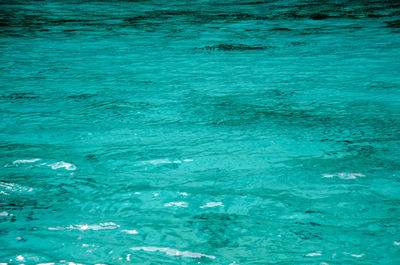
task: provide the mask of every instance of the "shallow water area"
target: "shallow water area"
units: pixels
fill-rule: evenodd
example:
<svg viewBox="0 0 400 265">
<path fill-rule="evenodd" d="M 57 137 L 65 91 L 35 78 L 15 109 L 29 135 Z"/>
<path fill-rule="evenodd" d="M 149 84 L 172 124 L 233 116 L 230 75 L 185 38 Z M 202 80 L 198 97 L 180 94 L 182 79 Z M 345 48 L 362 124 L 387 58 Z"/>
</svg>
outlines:
<svg viewBox="0 0 400 265">
<path fill-rule="evenodd" d="M 400 264 L 400 181 L 399 176 L 400 122 L 400 4 L 396 1 L 213 1 L 110 1 L 21 1 L 0 1 L 0 264 L 334 264 Z"/>
</svg>

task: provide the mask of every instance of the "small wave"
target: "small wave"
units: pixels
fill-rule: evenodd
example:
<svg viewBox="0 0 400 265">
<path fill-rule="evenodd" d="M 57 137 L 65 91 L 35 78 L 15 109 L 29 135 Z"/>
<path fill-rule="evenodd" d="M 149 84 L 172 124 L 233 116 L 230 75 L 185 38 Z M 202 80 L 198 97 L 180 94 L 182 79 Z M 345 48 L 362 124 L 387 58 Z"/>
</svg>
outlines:
<svg viewBox="0 0 400 265">
<path fill-rule="evenodd" d="M 5 211 L 1 212 L 0 211 L 0 216 L 11 216 L 14 214 L 11 214 Z"/>
<path fill-rule="evenodd" d="M 176 163 L 174 164 L 181 163 L 181 161 L 179 160 L 172 161 L 168 159 L 154 159 L 156 160 L 140 161 L 142 162 L 135 164 L 138 165 L 152 165 L 167 164 L 171 164 Z"/>
<path fill-rule="evenodd" d="M 194 160 L 192 159 L 175 160 L 171 160 L 166 158 L 164 159 L 158 159 L 142 161 L 138 163 L 134 164 L 137 166 L 146 165 L 151 165 L 168 164 L 180 164 L 183 162 L 191 162 Z"/>
<path fill-rule="evenodd" d="M 344 252 L 342 253 L 345 255 L 349 255 L 356 258 L 361 258 L 365 255 L 363 253 L 361 254 L 355 254 Z"/>
<path fill-rule="evenodd" d="M 34 159 L 18 160 L 13 161 L 12 164 L 16 165 L 21 164 L 28 163 L 32 163 L 42 160 L 38 158 L 36 158 Z"/>
<path fill-rule="evenodd" d="M 356 179 L 360 177 L 365 177 L 365 175 L 360 173 L 338 173 L 334 174 L 323 174 L 322 176 L 325 178 L 332 178 L 336 177 L 338 178 L 347 180 L 352 179 Z"/>
<path fill-rule="evenodd" d="M 83 225 L 71 225 L 67 227 L 59 227 L 61 226 L 55 227 L 49 227 L 48 230 L 78 230 L 82 231 L 91 230 L 109 230 L 118 228 L 120 226 L 112 222 L 107 222 L 109 223 L 103 223 L 92 225 L 85 224 Z"/>
<path fill-rule="evenodd" d="M 386 22 L 387 26 L 387 27 L 392 28 L 400 28 L 400 20 L 393 20 L 395 21 L 390 21 Z"/>
<path fill-rule="evenodd" d="M 13 183 L 0 182 L 0 190 L 3 189 L 4 189 L 4 191 L 0 191 L 0 194 L 3 194 L 8 195 L 7 191 L 8 192 L 25 192 L 29 193 L 33 191 L 33 189 L 29 187 L 21 186 L 17 184 Z"/>
<path fill-rule="evenodd" d="M 218 44 L 220 45 L 207 46 L 202 49 L 207 50 L 211 50 L 230 51 L 236 51 L 255 50 L 261 50 L 270 49 L 273 47 L 269 46 L 261 46 L 255 45 L 235 44 Z"/>
<path fill-rule="evenodd" d="M 138 231 L 136 230 L 119 230 L 122 232 L 129 234 L 138 234 Z"/>
<path fill-rule="evenodd" d="M 204 205 L 199 207 L 201 208 L 205 208 L 216 207 L 224 207 L 223 203 L 221 202 L 209 202 L 207 203 Z"/>
<path fill-rule="evenodd" d="M 23 166 L 21 165 L 27 164 L 31 164 L 37 162 L 41 160 L 40 158 L 35 158 L 33 159 L 24 159 L 16 160 L 11 163 L 8 163 L 4 165 L 5 168 L 16 167 Z"/>
<path fill-rule="evenodd" d="M 186 202 L 168 202 L 170 203 L 165 203 L 164 206 L 166 207 L 170 207 L 174 206 L 179 207 L 188 207 L 188 203 Z"/>
<path fill-rule="evenodd" d="M 75 265 L 85 265 L 82 263 L 76 263 L 71 261 L 61 260 L 59 262 L 55 263 L 56 262 L 40 263 L 36 265 L 51 265 L 60 264 Z"/>
<path fill-rule="evenodd" d="M 57 262 L 52 262 L 38 263 L 35 265 L 54 265 L 58 264 L 69 265 L 85 265 L 82 263 L 77 263 L 65 260 L 61 260 Z M 107 264 L 97 263 L 95 264 L 93 265 L 105 265 Z M 7 265 L 7 263 L 0 263 L 0 265 Z"/>
<path fill-rule="evenodd" d="M 54 170 L 56 170 L 62 168 L 63 168 L 70 171 L 76 170 L 77 168 L 74 164 L 65 162 L 64 161 L 60 161 L 52 164 L 49 164 L 45 162 L 40 164 L 35 164 L 34 167 L 46 166 L 50 167 Z M 3 167 L 18 167 L 24 164 L 31 164 L 43 160 L 39 158 L 35 158 L 33 159 L 25 159 L 17 160 L 13 161 L 11 164 L 7 164 Z M 28 168 L 31 168 L 33 166 L 28 166 Z"/>
<path fill-rule="evenodd" d="M 139 251 L 141 250 L 149 252 L 157 252 L 155 251 L 163 252 L 168 255 L 173 256 L 178 256 L 194 258 L 200 258 L 204 257 L 212 259 L 214 259 L 217 257 L 210 255 L 203 254 L 201 253 L 185 251 L 181 251 L 176 249 L 167 248 L 167 247 L 162 248 L 158 247 L 134 247 L 130 249 L 134 251 Z"/>
<path fill-rule="evenodd" d="M 61 260 L 57 262 L 50 262 L 38 263 L 34 263 L 37 265 L 54 265 L 58 264 L 75 265 L 83 265 L 85 264 L 72 262 L 65 260 Z M 22 262 L 26 262 L 26 258 L 21 255 L 19 255 L 14 259 L 17 261 Z M 14 264 L 12 260 L 10 260 L 10 263 L 1 263 L 0 261 L 0 265 L 3 265 Z M 104 264 L 94 264 L 97 265 L 106 265 Z"/>
<path fill-rule="evenodd" d="M 48 166 L 52 168 L 54 170 L 60 169 L 61 168 L 65 168 L 65 169 L 70 171 L 75 170 L 78 168 L 74 165 L 70 163 L 65 163 L 67 162 L 59 161 L 61 162 L 57 162 L 53 164 L 49 164 Z"/>
<path fill-rule="evenodd" d="M 309 253 L 305 255 L 308 257 L 321 256 L 322 255 L 321 252 L 312 252 L 314 253 Z"/>
</svg>

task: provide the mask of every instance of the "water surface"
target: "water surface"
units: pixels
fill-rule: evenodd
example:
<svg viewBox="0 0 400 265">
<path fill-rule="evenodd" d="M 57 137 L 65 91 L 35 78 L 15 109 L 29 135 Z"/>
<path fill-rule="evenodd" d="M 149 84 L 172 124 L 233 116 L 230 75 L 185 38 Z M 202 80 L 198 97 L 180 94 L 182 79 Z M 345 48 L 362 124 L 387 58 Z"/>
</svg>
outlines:
<svg viewBox="0 0 400 265">
<path fill-rule="evenodd" d="M 400 198 L 399 153 L 400 141 L 400 4 L 396 1 L 233 1 L 0 1 L 0 263 L 9 264 L 303 264 L 400 264 Z"/>
</svg>

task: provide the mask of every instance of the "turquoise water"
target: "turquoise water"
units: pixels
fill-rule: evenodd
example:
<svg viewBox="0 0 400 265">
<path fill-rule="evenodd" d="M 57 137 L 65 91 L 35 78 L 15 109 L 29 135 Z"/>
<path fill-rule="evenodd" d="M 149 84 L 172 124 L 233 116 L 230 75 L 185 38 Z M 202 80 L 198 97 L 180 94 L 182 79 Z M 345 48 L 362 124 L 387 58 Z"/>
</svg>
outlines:
<svg viewBox="0 0 400 265">
<path fill-rule="evenodd" d="M 322 264 L 400 264 L 400 162 L 400 4 L 396 1 L 243 1 L 0 1 L 0 264 Z"/>
</svg>

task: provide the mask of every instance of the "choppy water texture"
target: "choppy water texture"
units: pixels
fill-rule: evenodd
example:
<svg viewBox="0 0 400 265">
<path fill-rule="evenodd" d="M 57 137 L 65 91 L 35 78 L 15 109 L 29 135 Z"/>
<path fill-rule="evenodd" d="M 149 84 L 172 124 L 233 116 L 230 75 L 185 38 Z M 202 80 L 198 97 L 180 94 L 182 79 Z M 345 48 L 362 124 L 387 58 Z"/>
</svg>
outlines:
<svg viewBox="0 0 400 265">
<path fill-rule="evenodd" d="M 159 1 L 3 1 L 0 6 L 0 264 L 308 264 L 400 264 L 400 178 L 399 174 L 400 78 L 400 3 L 396 1 Z"/>
</svg>

